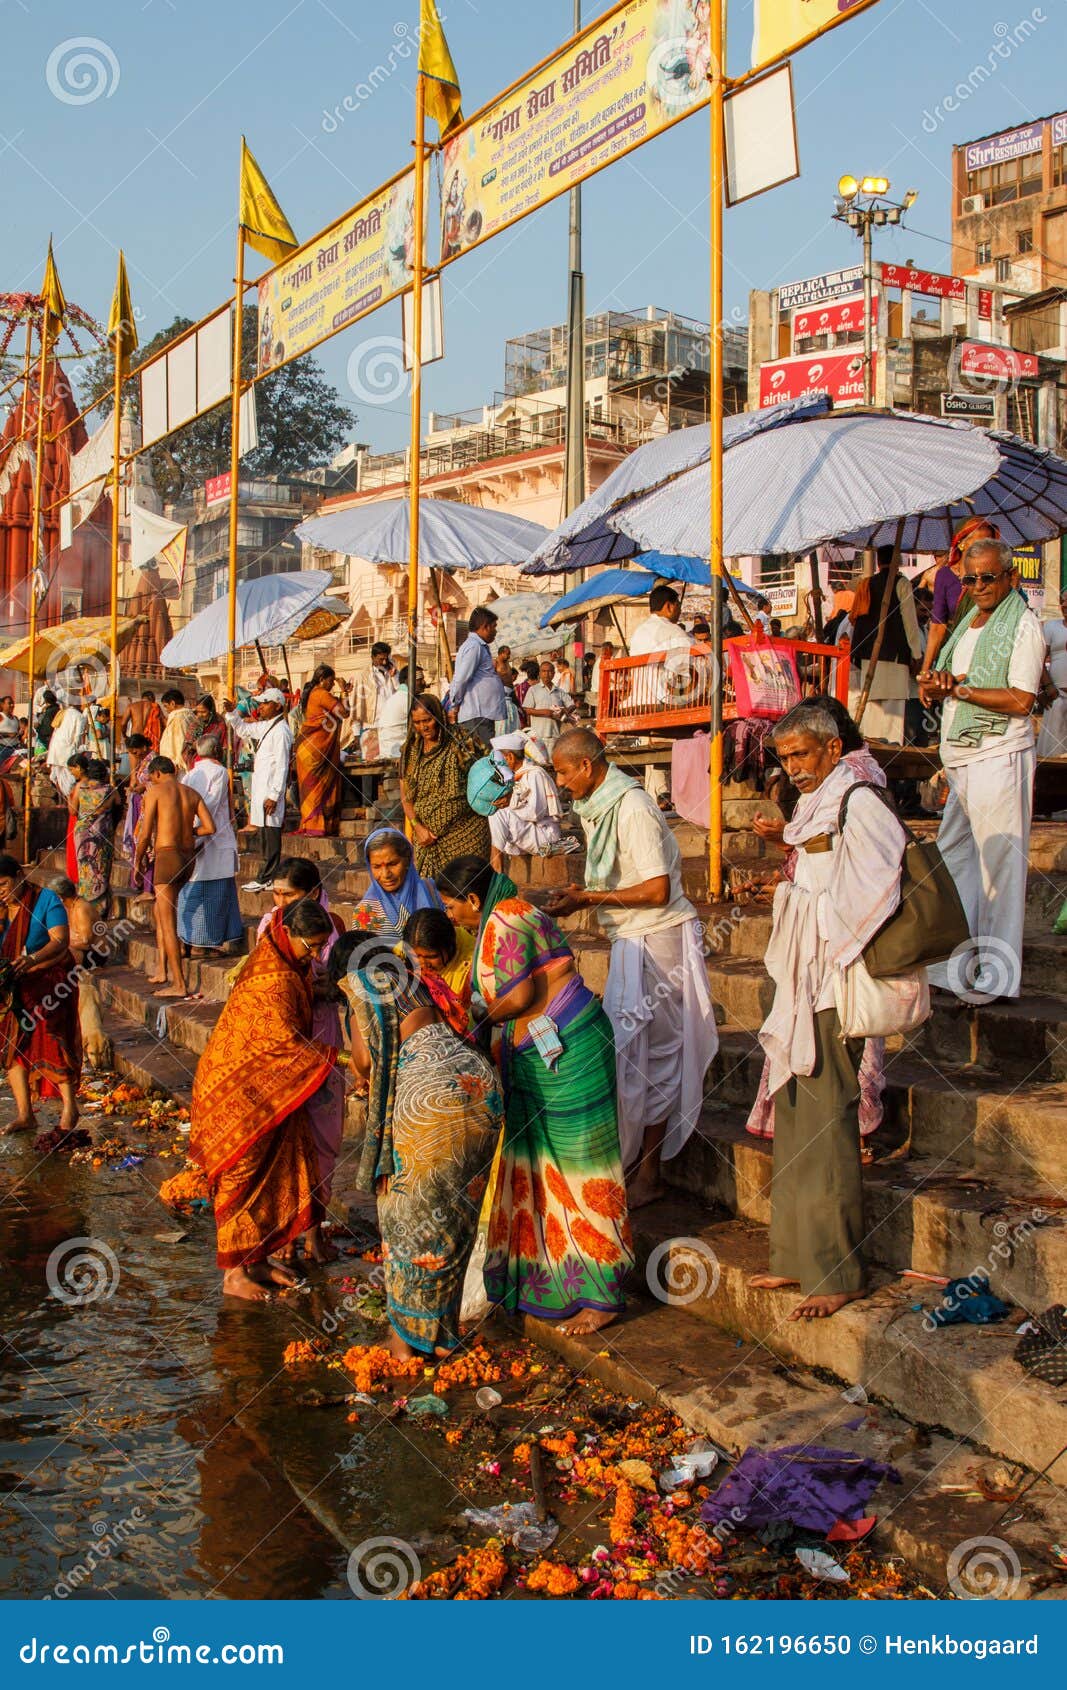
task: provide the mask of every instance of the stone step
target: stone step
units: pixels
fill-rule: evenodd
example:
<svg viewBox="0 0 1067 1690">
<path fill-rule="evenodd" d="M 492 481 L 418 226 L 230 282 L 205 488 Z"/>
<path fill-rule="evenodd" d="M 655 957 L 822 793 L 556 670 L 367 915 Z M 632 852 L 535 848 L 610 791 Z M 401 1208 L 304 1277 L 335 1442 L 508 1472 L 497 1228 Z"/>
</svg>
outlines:
<svg viewBox="0 0 1067 1690">
<path fill-rule="evenodd" d="M 936 1288 L 876 1271 L 870 1296 L 827 1319 L 794 1321 L 789 1318 L 798 1301 L 798 1292 L 760 1292 L 748 1286 L 749 1275 L 767 1270 L 767 1240 L 764 1228 L 733 1220 L 702 1224 L 697 1210 L 680 1223 L 676 1215 L 656 1268 L 657 1279 L 692 1316 L 739 1335 L 743 1344 L 755 1342 L 790 1365 L 814 1370 L 848 1384 L 862 1384 L 869 1398 L 886 1404 L 915 1425 L 942 1429 L 1000 1457 L 1040 1472 L 1067 1446 L 1067 1393 L 1033 1380 L 1013 1359 L 1016 1318 L 988 1326 L 924 1327 L 924 1314 L 940 1300 Z"/>
<path fill-rule="evenodd" d="M 909 1270 L 950 1278 L 985 1272 L 995 1293 L 1037 1314 L 1061 1298 L 1067 1279 L 1067 1202 L 1055 1188 L 1006 1175 L 968 1173 L 937 1161 L 915 1158 L 905 1163 L 876 1164 L 864 1169 L 866 1256 L 894 1273 Z M 770 1220 L 772 1144 L 747 1134 L 742 1111 L 707 1108 L 697 1129 L 679 1155 L 663 1167 L 672 1189 L 711 1206 L 720 1206 L 736 1217 L 766 1226 Z"/>
<path fill-rule="evenodd" d="M 937 1064 L 976 1064 L 999 1076 L 1014 1076 L 1021 1083 L 1043 1084 L 1067 1078 L 1067 998 L 1051 994 L 1025 993 L 1015 1000 L 973 1005 L 965 1003 L 946 992 L 934 991 L 931 1017 L 913 1038 L 911 1046 Z"/>
<path fill-rule="evenodd" d="M 646 1295 L 640 1284 L 622 1320 L 588 1340 L 566 1336 L 547 1322 L 526 1321 L 529 1337 L 564 1356 L 571 1366 L 623 1396 L 667 1407 L 695 1432 L 710 1438 L 734 1459 L 750 1446 L 764 1448 L 801 1443 L 828 1445 L 893 1465 L 902 1483 L 883 1483 L 872 1498 L 869 1511 L 879 1517 L 871 1544 L 902 1556 L 938 1595 L 950 1595 L 950 1561 L 961 1542 L 996 1537 L 1019 1559 L 1020 1578 L 1007 1580 L 1004 1596 L 1019 1599 L 1035 1593 L 1030 1580 L 1048 1570 L 1048 1544 L 1061 1541 L 1067 1518 L 1067 1495 L 1050 1480 L 1037 1480 L 1028 1492 L 1025 1518 L 1003 1521 L 1004 1504 L 952 1495 L 951 1486 L 974 1491 L 975 1471 L 984 1461 L 974 1444 L 919 1425 L 877 1400 L 861 1406 L 843 1400 L 841 1386 L 796 1365 L 783 1365 L 762 1342 L 740 1341 L 720 1327 Z M 723 1462 L 709 1483 L 714 1488 L 725 1474 Z M 728 1517 L 721 1531 L 727 1542 Z"/>
</svg>

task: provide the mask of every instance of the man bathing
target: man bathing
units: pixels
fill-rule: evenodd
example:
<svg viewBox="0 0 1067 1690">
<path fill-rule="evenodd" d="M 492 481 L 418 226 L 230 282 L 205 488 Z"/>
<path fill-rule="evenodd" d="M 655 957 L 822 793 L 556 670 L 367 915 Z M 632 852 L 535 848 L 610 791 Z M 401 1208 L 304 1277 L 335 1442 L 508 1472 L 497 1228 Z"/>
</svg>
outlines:
<svg viewBox="0 0 1067 1690">
<path fill-rule="evenodd" d="M 177 897 L 193 871 L 198 843 L 215 834 L 215 824 L 201 794 L 177 780 L 173 760 L 157 755 L 148 766 L 150 777 L 137 833 L 134 872 L 142 873 L 149 851 L 154 854 L 155 923 L 160 972 L 149 978 L 149 984 L 163 988 L 153 995 L 163 998 L 185 998 L 188 994 L 177 928 Z"/>
</svg>

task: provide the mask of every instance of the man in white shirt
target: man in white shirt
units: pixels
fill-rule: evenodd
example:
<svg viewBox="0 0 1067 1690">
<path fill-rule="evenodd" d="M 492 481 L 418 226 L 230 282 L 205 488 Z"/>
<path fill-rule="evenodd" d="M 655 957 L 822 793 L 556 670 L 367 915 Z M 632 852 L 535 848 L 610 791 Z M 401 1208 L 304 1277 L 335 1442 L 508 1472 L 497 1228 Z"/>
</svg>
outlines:
<svg viewBox="0 0 1067 1690">
<path fill-rule="evenodd" d="M 1045 646 L 1040 623 L 1018 591 L 1010 547 L 1000 540 L 981 540 L 969 549 L 962 581 L 975 603 L 942 646 L 935 669 L 920 675 L 920 693 L 925 705 L 942 704 L 941 759 L 949 790 L 937 843 L 955 881 L 970 925 L 973 945 L 928 973 L 932 984 L 948 988 L 970 1003 L 1020 996 L 1023 930 L 1036 753 L 1032 716 L 1044 666 Z"/>
<path fill-rule="evenodd" d="M 562 848 L 561 824 L 562 807 L 552 771 L 550 755 L 544 743 L 529 730 L 494 736 L 491 744 L 494 757 L 506 766 L 514 779 L 508 804 L 493 810 L 488 819 L 492 844 L 492 866 L 499 872 L 506 872 L 507 858 L 513 854 L 535 854 L 546 856 Z"/>
<path fill-rule="evenodd" d="M 216 829 L 199 850 L 191 876 L 179 892 L 177 911 L 177 931 L 182 944 L 200 950 L 217 950 L 241 940 L 244 930 L 236 886 L 238 855 L 230 783 L 219 738 L 212 734 L 201 737 L 196 743 L 196 761 L 192 770 L 181 778 L 181 784 L 201 794 Z"/>
<path fill-rule="evenodd" d="M 250 798 L 250 822 L 260 830 L 260 845 L 264 860 L 259 878 L 244 885 L 243 890 L 256 892 L 270 889 L 281 858 L 281 845 L 285 816 L 285 800 L 294 738 L 284 715 L 286 701 L 280 689 L 268 688 L 257 699 L 257 721 L 246 721 L 234 712 L 227 718 L 239 741 L 255 747 Z"/>
<path fill-rule="evenodd" d="M 561 723 L 572 717 L 574 708 L 573 698 L 555 685 L 555 666 L 547 659 L 540 664 L 539 681 L 528 688 L 523 699 L 522 706 L 530 720 L 531 726 L 536 735 L 550 747 L 561 731 Z"/>
<path fill-rule="evenodd" d="M 571 729 L 559 738 L 552 754 L 557 782 L 572 798 L 587 840 L 585 887 L 569 885 L 545 904 L 550 914 L 561 918 L 583 908 L 595 908 L 612 950 L 603 1003 L 615 1033 L 620 1144 L 628 1177 L 628 1200 L 631 1210 L 662 1196 L 661 1163 L 676 1156 L 694 1131 L 703 1105 L 704 1076 L 719 1044 L 707 980 L 701 922 L 682 889 L 680 851 L 657 806 L 636 782 L 608 763 L 603 742 L 587 729 Z"/>
<path fill-rule="evenodd" d="M 186 702 L 182 693 L 177 689 L 170 689 L 162 694 L 160 702 L 165 716 L 165 725 L 160 740 L 160 755 L 167 757 L 174 763 L 179 777 L 192 767 L 192 748 L 199 733 L 199 724 L 194 710 Z"/>
<path fill-rule="evenodd" d="M 68 760 L 78 752 L 85 750 L 87 742 L 87 717 L 75 706 L 67 703 L 55 721 L 46 757 L 46 764 L 51 779 L 63 798 L 68 798 L 75 782 L 75 775 L 68 767 Z"/>
<path fill-rule="evenodd" d="M 680 623 L 681 598 L 673 588 L 662 584 L 655 587 L 649 597 L 649 615 L 636 628 L 629 640 L 630 657 L 665 653 L 665 661 L 647 677 L 639 670 L 631 671 L 630 704 L 646 702 L 653 707 L 665 706 L 675 694 L 689 689 L 692 641 Z M 669 797 L 666 776 L 658 766 L 650 764 L 646 768 L 645 789 L 663 809 Z"/>
<path fill-rule="evenodd" d="M 1058 696 L 1045 711 L 1038 741 L 1038 756 L 1067 756 L 1067 590 L 1060 595 L 1061 617 L 1044 622 L 1043 627 L 1050 681 Z"/>
<path fill-rule="evenodd" d="M 377 720 L 380 757 L 390 759 L 399 758 L 406 738 L 409 708 L 408 681 L 408 668 L 406 664 L 400 671 L 399 687 L 380 702 Z"/>
</svg>

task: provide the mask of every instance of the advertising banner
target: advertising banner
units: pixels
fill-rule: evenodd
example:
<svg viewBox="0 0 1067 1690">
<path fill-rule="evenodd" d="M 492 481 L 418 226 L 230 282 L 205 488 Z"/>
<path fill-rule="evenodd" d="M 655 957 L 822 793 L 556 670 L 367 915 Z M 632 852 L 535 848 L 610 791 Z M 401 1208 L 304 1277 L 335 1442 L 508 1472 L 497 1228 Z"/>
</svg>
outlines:
<svg viewBox="0 0 1067 1690">
<path fill-rule="evenodd" d="M 702 0 L 629 0 L 578 35 L 573 42 L 467 122 L 444 145 L 442 263 L 447 263 L 708 103 L 709 33 L 707 7 Z"/>
<path fill-rule="evenodd" d="M 856 265 L 844 269 L 781 285 L 777 290 L 779 309 L 783 311 L 792 308 L 804 306 L 850 295 L 862 287 L 863 275 L 862 266 Z"/>
<path fill-rule="evenodd" d="M 1023 379 L 1036 379 L 1038 374 L 1038 359 L 1036 354 L 1018 351 L 1010 347 L 964 341 L 959 348 L 959 370 L 961 374 L 982 377 L 992 380 L 1009 383 Z"/>
<path fill-rule="evenodd" d="M 1042 151 L 1044 122 L 1038 121 L 968 145 L 965 151 L 965 168 L 970 172 Z"/>
<path fill-rule="evenodd" d="M 881 268 L 882 281 L 884 285 L 935 297 L 963 301 L 966 297 L 966 284 L 964 278 L 939 274 L 896 264 L 882 263 Z"/>
<path fill-rule="evenodd" d="M 414 234 L 414 169 L 409 169 L 356 207 L 317 238 L 305 245 L 261 279 L 258 291 L 258 375 L 262 375 L 306 351 L 395 296 L 409 284 Z"/>
<path fill-rule="evenodd" d="M 863 403 L 864 387 L 864 362 L 862 353 L 846 351 L 783 359 L 760 365 L 759 408 L 767 408 L 785 401 L 822 392 L 829 394 L 837 408 Z"/>
<path fill-rule="evenodd" d="M 798 46 L 837 23 L 841 23 L 873 4 L 876 0 L 756 0 L 752 49 L 752 68 L 758 68 L 773 63 L 785 57 Z"/>
<path fill-rule="evenodd" d="M 1014 547 L 1012 557 L 1012 566 L 1018 571 L 1019 585 L 1023 590 L 1032 609 L 1039 611 L 1045 602 L 1043 548 L 1039 544 Z"/>
<path fill-rule="evenodd" d="M 797 310 L 793 318 L 793 344 L 801 339 L 829 333 L 838 334 L 863 333 L 864 324 L 863 295 L 858 293 L 841 300 Z M 878 309 L 878 299 L 875 295 L 872 301 L 872 320 L 877 321 Z"/>
</svg>

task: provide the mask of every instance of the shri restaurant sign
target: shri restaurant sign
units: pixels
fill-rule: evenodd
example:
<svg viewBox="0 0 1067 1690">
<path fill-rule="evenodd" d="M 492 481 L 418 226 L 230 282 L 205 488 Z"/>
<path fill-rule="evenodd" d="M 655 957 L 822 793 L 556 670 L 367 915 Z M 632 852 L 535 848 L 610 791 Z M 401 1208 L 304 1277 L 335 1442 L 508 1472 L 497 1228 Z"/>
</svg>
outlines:
<svg viewBox="0 0 1067 1690">
<path fill-rule="evenodd" d="M 837 408 L 864 403 L 864 361 L 862 353 L 845 351 L 813 356 L 787 358 L 760 365 L 759 408 L 768 408 L 791 399 L 822 393 L 828 394 Z"/>
</svg>

